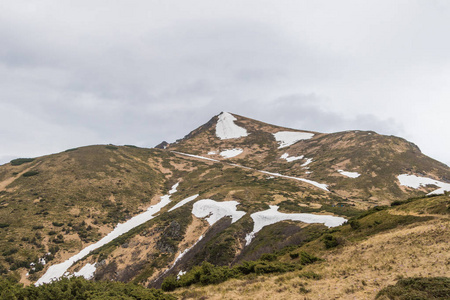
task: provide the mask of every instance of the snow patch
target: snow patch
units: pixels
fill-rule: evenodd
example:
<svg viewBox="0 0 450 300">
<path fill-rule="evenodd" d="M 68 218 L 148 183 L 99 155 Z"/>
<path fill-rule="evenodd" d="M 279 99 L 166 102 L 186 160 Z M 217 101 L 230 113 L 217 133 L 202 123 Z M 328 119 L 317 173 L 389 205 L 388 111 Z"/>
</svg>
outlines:
<svg viewBox="0 0 450 300">
<path fill-rule="evenodd" d="M 227 112 L 223 112 L 218 116 L 218 120 L 216 126 L 216 136 L 222 140 L 227 139 L 231 139 L 243 137 L 248 136 L 247 130 L 244 128 L 237 126 L 233 121 L 237 120 L 234 116 Z"/>
<path fill-rule="evenodd" d="M 282 148 L 290 146 L 301 140 L 311 139 L 314 135 L 313 133 L 301 132 L 280 131 L 274 134 L 273 134 L 276 140 L 279 144 L 279 149 Z"/>
<path fill-rule="evenodd" d="M 279 158 L 284 159 L 289 162 L 290 162 L 303 159 L 304 156 L 303 155 L 299 156 L 294 156 L 290 157 L 288 153 L 285 153 Z"/>
<path fill-rule="evenodd" d="M 246 246 L 250 244 L 256 233 L 260 231 L 264 227 L 282 221 L 289 220 L 296 221 L 300 221 L 306 223 L 322 223 L 328 227 L 335 227 L 341 225 L 347 221 L 345 218 L 328 215 L 319 215 L 303 213 L 296 213 L 290 214 L 278 212 L 278 206 L 272 204 L 268 210 L 267 210 L 251 214 L 251 218 L 253 219 L 254 223 L 253 231 L 245 236 Z"/>
<path fill-rule="evenodd" d="M 450 191 L 450 183 L 447 183 L 443 182 L 433 179 L 425 177 L 415 176 L 417 175 L 400 174 L 402 175 L 397 176 L 398 180 L 399 180 L 401 185 L 406 186 L 417 189 L 418 188 L 422 186 L 431 185 L 435 185 L 439 187 L 440 188 L 435 190 L 427 194 L 428 195 L 433 195 L 444 194 L 445 191 Z"/>
<path fill-rule="evenodd" d="M 312 163 L 313 160 L 310 158 L 306 158 L 306 162 L 301 165 L 303 167 L 305 167 L 311 163 Z"/>
<path fill-rule="evenodd" d="M 177 193 L 177 188 L 179 184 L 179 182 L 177 183 L 174 185 L 173 185 L 171 189 L 168 193 L 171 195 L 175 193 L 176 191 Z"/>
<path fill-rule="evenodd" d="M 193 206 L 192 212 L 196 217 L 201 218 L 205 218 L 211 226 L 212 225 L 222 218 L 228 216 L 232 218 L 232 223 L 237 221 L 247 213 L 243 211 L 237 211 L 237 205 L 240 203 L 236 201 L 231 201 L 219 202 L 209 199 L 204 199 L 196 202 Z"/>
<path fill-rule="evenodd" d="M 88 263 L 86 265 L 77 272 L 74 273 L 74 276 L 78 277 L 82 277 L 81 276 L 88 280 L 92 279 L 96 270 L 96 263 L 92 264 Z"/>
<path fill-rule="evenodd" d="M 243 153 L 243 149 L 235 148 L 236 149 L 231 149 L 222 151 L 221 150 L 220 155 L 225 158 L 231 158 L 236 156 L 242 153 Z"/>
<path fill-rule="evenodd" d="M 218 154 L 214 151 L 210 151 L 209 153 L 208 151 L 208 155 L 213 155 Z"/>
<path fill-rule="evenodd" d="M 177 275 L 177 280 L 179 280 L 181 276 L 185 275 L 187 272 L 185 271 L 180 270 L 178 274 Z"/>
<path fill-rule="evenodd" d="M 66 272 L 73 264 L 87 255 L 92 251 L 108 243 L 132 229 L 154 218 L 154 215 L 160 211 L 164 207 L 170 203 L 170 195 L 165 195 L 160 198 L 160 202 L 148 208 L 147 211 L 133 217 L 124 223 L 118 224 L 114 229 L 114 230 L 97 242 L 88 246 L 75 255 L 71 257 L 67 260 L 61 263 L 50 266 L 47 271 L 35 284 L 36 286 L 56 280 L 63 276 Z M 172 189 L 176 189 L 175 184 Z"/>
<path fill-rule="evenodd" d="M 338 170 L 339 173 L 345 176 L 352 178 L 356 178 L 360 176 L 362 174 L 360 174 L 356 172 L 350 172 L 342 170 Z"/>
<path fill-rule="evenodd" d="M 169 212 L 174 210 L 196 199 L 199 195 L 200 194 L 196 194 L 196 195 L 191 196 L 183 200 L 182 200 L 179 202 L 174 206 L 170 209 L 169 208 Z"/>
</svg>

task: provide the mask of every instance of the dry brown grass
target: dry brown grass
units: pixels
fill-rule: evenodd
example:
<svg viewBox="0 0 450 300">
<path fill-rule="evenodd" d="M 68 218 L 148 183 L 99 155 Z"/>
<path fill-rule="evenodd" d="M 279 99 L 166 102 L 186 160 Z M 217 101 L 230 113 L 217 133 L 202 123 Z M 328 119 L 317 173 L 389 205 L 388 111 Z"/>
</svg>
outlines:
<svg viewBox="0 0 450 300">
<path fill-rule="evenodd" d="M 373 236 L 364 241 L 348 245 L 330 252 L 321 253 L 325 261 L 305 267 L 303 270 L 276 276 L 264 276 L 235 280 L 231 280 L 219 285 L 179 290 L 173 293 L 183 299 L 193 299 L 201 296 L 205 299 L 373 299 L 378 291 L 388 285 L 393 284 L 400 278 L 415 276 L 450 276 L 450 223 L 448 219 L 441 218 L 400 228 Z M 322 279 L 316 280 L 305 278 L 299 275 L 309 271 L 322 275 Z M 189 297 L 190 293 L 196 297 Z"/>
</svg>

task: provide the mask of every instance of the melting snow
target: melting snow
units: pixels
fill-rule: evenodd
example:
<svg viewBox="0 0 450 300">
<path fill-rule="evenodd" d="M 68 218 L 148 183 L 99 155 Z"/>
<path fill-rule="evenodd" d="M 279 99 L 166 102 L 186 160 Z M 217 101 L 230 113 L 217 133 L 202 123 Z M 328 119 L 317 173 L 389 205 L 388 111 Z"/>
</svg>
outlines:
<svg viewBox="0 0 450 300">
<path fill-rule="evenodd" d="M 182 155 L 191 157 L 205 160 L 216 162 L 220 162 L 219 160 L 213 159 L 207 157 L 201 156 L 190 154 L 174 151 L 171 152 L 176 153 Z"/>
<path fill-rule="evenodd" d="M 278 173 L 274 173 L 265 171 L 260 171 L 260 172 L 274 176 L 292 179 L 308 183 L 326 191 L 329 191 L 327 187 L 329 186 L 326 184 L 322 184 L 308 179 L 300 178 L 284 175 Z"/>
<path fill-rule="evenodd" d="M 171 189 L 168 193 L 171 195 L 175 193 L 176 191 L 177 193 L 177 188 L 179 184 L 179 182 L 177 183 L 174 185 L 173 185 Z"/>
<path fill-rule="evenodd" d="M 279 158 L 284 159 L 289 162 L 295 161 L 298 160 L 303 159 L 304 156 L 303 155 L 299 156 L 294 156 L 290 157 L 288 153 L 285 153 Z"/>
<path fill-rule="evenodd" d="M 227 112 L 224 112 L 219 115 L 218 120 L 216 126 L 216 136 L 223 140 L 226 139 L 230 139 L 243 137 L 248 136 L 247 130 L 244 128 L 237 126 L 233 121 L 237 120 L 234 116 Z"/>
<path fill-rule="evenodd" d="M 96 270 L 96 266 L 95 262 L 94 264 L 87 263 L 86 265 L 77 272 L 73 273 L 75 274 L 73 275 L 78 277 L 81 276 L 88 280 L 92 279 Z"/>
<path fill-rule="evenodd" d="M 406 186 L 417 189 L 418 188 L 422 186 L 431 185 L 435 185 L 439 187 L 440 188 L 427 194 L 428 195 L 438 194 L 442 194 L 446 191 L 450 191 L 450 183 L 446 183 L 433 179 L 425 177 L 421 177 L 414 175 L 402 174 L 397 177 L 400 182 L 401 185 Z"/>
<path fill-rule="evenodd" d="M 339 173 L 345 176 L 352 178 L 356 178 L 360 176 L 362 174 L 360 174 L 356 172 L 351 172 L 340 170 L 338 170 Z"/>
<path fill-rule="evenodd" d="M 303 167 L 305 167 L 311 163 L 312 163 L 313 160 L 310 158 L 306 158 L 306 162 L 301 165 Z"/>
<path fill-rule="evenodd" d="M 231 158 L 236 156 L 244 152 L 243 151 L 242 149 L 234 148 L 236 149 L 225 150 L 220 152 L 220 155 L 225 158 Z"/>
<path fill-rule="evenodd" d="M 177 262 L 193 248 L 196 244 L 202 240 L 203 236 L 202 234 L 199 238 L 191 247 L 187 248 L 182 252 L 180 252 L 180 253 L 177 257 L 172 265 L 169 269 L 169 270 L 175 266 Z"/>
<path fill-rule="evenodd" d="M 181 269 L 177 275 L 177 280 L 179 280 L 181 276 L 185 275 L 186 273 L 186 271 L 183 271 Z"/>
<path fill-rule="evenodd" d="M 327 187 L 329 186 L 327 184 L 323 184 L 307 179 L 300 178 L 289 176 L 284 175 L 277 173 L 275 173 L 264 171 L 259 170 L 248 167 L 243 166 L 236 164 L 229 164 L 229 165 L 254 171 L 278 177 L 280 177 L 302 181 L 315 186 L 326 191 L 329 191 Z M 186 156 L 191 157 L 207 160 L 216 162 L 220 162 L 220 161 L 209 158 L 204 157 L 180 152 L 173 151 L 171 152 Z"/>
<path fill-rule="evenodd" d="M 296 221 L 300 221 L 306 223 L 322 223 L 328 227 L 335 227 L 341 225 L 347 221 L 345 218 L 328 215 L 318 215 L 303 213 L 296 213 L 290 214 L 278 212 L 278 206 L 274 205 L 275 206 L 270 206 L 270 209 L 263 211 L 251 214 L 251 218 L 253 219 L 254 223 L 253 231 L 246 236 L 246 245 L 249 245 L 256 233 L 260 231 L 264 227 L 282 221 L 289 220 Z"/>
<path fill-rule="evenodd" d="M 237 205 L 240 203 L 236 201 L 232 201 L 218 202 L 210 199 L 198 200 L 194 205 L 192 212 L 196 217 L 201 218 L 205 218 L 211 226 L 212 225 L 222 218 L 228 216 L 232 217 L 232 223 L 237 221 L 247 213 L 243 211 L 237 211 Z"/>
<path fill-rule="evenodd" d="M 196 195 L 191 196 L 179 202 L 174 206 L 170 209 L 169 208 L 169 212 L 175 210 L 175 209 L 180 207 L 186 204 L 187 203 L 192 201 L 196 199 L 199 195 L 200 194 L 196 194 Z"/>
<path fill-rule="evenodd" d="M 279 144 L 279 149 L 282 148 L 290 146 L 301 140 L 311 139 L 314 135 L 313 133 L 301 132 L 280 131 L 274 134 L 273 134 L 276 140 Z"/>
<path fill-rule="evenodd" d="M 63 276 L 66 272 L 73 264 L 87 255 L 92 251 L 108 243 L 132 229 L 154 218 L 154 215 L 160 211 L 164 207 L 170 203 L 170 195 L 161 196 L 161 202 L 149 207 L 147 211 L 133 217 L 124 223 L 118 224 L 114 229 L 114 230 L 97 242 L 88 246 L 72 257 L 62 263 L 50 266 L 47 271 L 34 285 L 38 286 L 45 283 L 48 283 Z M 176 183 L 171 190 L 176 189 Z"/>
</svg>

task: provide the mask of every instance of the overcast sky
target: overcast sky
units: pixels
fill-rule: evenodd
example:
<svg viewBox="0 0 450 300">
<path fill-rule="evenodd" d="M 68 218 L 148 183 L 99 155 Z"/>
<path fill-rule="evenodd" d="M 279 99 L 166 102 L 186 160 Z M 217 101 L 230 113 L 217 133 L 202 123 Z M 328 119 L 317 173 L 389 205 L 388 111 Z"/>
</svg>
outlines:
<svg viewBox="0 0 450 300">
<path fill-rule="evenodd" d="M 183 136 L 223 110 L 278 125 L 314 131 L 331 132 L 354 129 L 371 130 L 384 134 L 401 136 L 417 144 L 425 154 L 450 165 L 450 1 L 392 1 L 339 1 L 231 0 L 223 1 L 148 0 L 138 1 L 54 0 L 42 1 L 0 0 L 0 164 L 17 157 L 31 157 L 63 151 L 69 148 L 93 144 L 129 144 L 151 147 L 164 140 L 171 142 Z"/>
</svg>

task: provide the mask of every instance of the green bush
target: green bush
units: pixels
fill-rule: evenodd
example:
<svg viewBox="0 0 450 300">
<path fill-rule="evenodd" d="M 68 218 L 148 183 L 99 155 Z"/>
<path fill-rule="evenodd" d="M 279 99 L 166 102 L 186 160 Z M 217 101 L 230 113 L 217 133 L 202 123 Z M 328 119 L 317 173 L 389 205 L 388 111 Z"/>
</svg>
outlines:
<svg viewBox="0 0 450 300">
<path fill-rule="evenodd" d="M 90 299 L 135 299 L 158 300 L 174 300 L 175 297 L 165 294 L 160 290 L 145 288 L 141 286 L 132 284 L 127 284 L 118 282 L 100 281 L 96 282 L 87 280 L 81 277 L 63 278 L 54 282 L 36 287 L 32 285 L 24 287 L 15 280 L 7 277 L 0 277 L 0 299 L 31 299 L 35 300 L 46 299 L 63 299 L 67 300 Z"/>
<path fill-rule="evenodd" d="M 338 246 L 339 244 L 338 240 L 332 235 L 328 234 L 324 236 L 323 239 L 325 246 L 326 249 L 330 249 Z"/>
<path fill-rule="evenodd" d="M 4 223 L 0 223 L 0 228 L 6 228 L 10 226 L 10 224 Z"/>
<path fill-rule="evenodd" d="M 353 219 L 349 221 L 349 223 L 352 229 L 356 229 L 355 230 L 361 227 L 361 224 L 356 220 Z"/>
<path fill-rule="evenodd" d="M 233 267 L 221 266 L 216 266 L 207 262 L 203 262 L 201 266 L 195 266 L 185 274 L 179 277 L 179 279 L 175 276 L 169 276 L 165 278 L 161 286 L 164 291 L 172 291 L 179 287 L 186 287 L 195 284 L 207 285 L 220 283 L 232 278 L 238 278 L 245 275 L 254 274 L 282 273 L 294 271 L 304 265 L 312 263 L 320 259 L 305 252 L 301 252 L 297 255 L 302 259 L 296 264 L 280 262 L 276 260 L 277 256 L 273 254 L 269 254 L 263 255 L 261 259 L 256 261 L 245 261 L 242 263 Z"/>
<path fill-rule="evenodd" d="M 31 171 L 26 172 L 21 176 L 25 177 L 29 177 L 34 176 L 40 173 L 38 172 L 40 171 L 33 170 Z"/>
<path fill-rule="evenodd" d="M 14 159 L 10 161 L 11 165 L 16 166 L 22 165 L 22 164 L 34 161 L 34 158 L 17 158 L 19 159 Z"/>
</svg>

